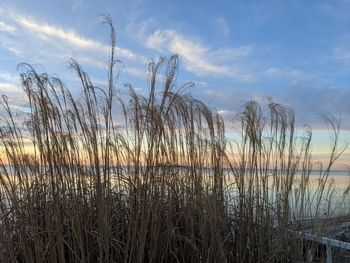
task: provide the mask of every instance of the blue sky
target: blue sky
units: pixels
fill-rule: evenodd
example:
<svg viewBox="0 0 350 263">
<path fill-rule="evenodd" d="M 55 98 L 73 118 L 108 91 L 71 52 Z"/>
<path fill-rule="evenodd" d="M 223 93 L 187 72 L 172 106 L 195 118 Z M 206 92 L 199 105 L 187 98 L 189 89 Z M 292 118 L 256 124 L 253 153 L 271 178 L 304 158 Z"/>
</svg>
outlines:
<svg viewBox="0 0 350 263">
<path fill-rule="evenodd" d="M 319 152 L 326 152 L 328 144 L 324 137 L 325 127 L 319 115 L 329 113 L 342 115 L 342 141 L 346 142 L 350 136 L 350 14 L 350 0 L 321 1 L 153 1 L 149 0 L 111 1 L 66 0 L 48 1 L 2 0 L 0 4 L 0 92 L 8 95 L 16 107 L 24 103 L 18 84 L 17 64 L 23 62 L 35 65 L 38 70 L 59 76 L 74 89 L 79 87 L 76 77 L 68 68 L 68 57 L 75 57 L 89 73 L 97 85 L 105 86 L 106 74 L 105 62 L 108 58 L 108 35 L 101 23 L 100 14 L 111 14 L 117 31 L 117 56 L 125 65 L 119 81 L 120 86 L 128 82 L 143 92 L 147 92 L 147 62 L 158 57 L 178 53 L 181 60 L 178 81 L 192 80 L 197 84 L 190 92 L 216 108 L 228 119 L 241 109 L 245 102 L 252 99 L 265 104 L 269 98 L 292 107 L 295 111 L 298 125 L 309 123 L 314 127 L 315 142 L 320 148 Z M 348 150 L 346 158 L 350 165 L 350 154 Z"/>
</svg>

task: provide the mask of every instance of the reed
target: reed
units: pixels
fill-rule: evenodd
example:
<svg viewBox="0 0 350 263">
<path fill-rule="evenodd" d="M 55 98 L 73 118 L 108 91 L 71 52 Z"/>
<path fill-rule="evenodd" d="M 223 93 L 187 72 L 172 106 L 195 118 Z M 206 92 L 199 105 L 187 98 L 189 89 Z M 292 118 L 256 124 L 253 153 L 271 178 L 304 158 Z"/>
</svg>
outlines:
<svg viewBox="0 0 350 263">
<path fill-rule="evenodd" d="M 330 121 L 334 135 L 332 151 L 327 168 L 317 167 L 320 179 L 315 190 L 311 190 L 310 174 L 314 169 L 310 147 L 312 130 L 307 126 L 305 136 L 296 136 L 294 116 L 292 110 L 272 102 L 264 108 L 253 102 L 248 102 L 234 120 L 239 126 L 240 139 L 234 142 L 226 137 L 224 120 L 215 110 L 187 93 L 192 83 L 179 86 L 176 81 L 179 58 L 175 55 L 149 64 L 148 95 L 143 97 L 130 85 L 127 98 L 118 97 L 116 91 L 115 31 L 111 20 L 106 16 L 106 22 L 111 32 L 108 74 L 108 87 L 104 89 L 94 86 L 89 77 L 77 61 L 71 60 L 71 67 L 81 80 L 81 97 L 75 98 L 62 81 L 47 74 L 40 74 L 28 64 L 21 65 L 21 85 L 27 97 L 28 107 L 23 110 L 23 118 L 16 118 L 6 97 L 2 100 L 3 112 L 0 129 L 1 156 L 0 197 L 0 262 L 294 262 L 305 259 L 302 243 L 288 230 L 301 228 L 305 219 L 321 217 L 327 204 L 328 212 L 335 211 L 330 202 L 333 187 L 329 179 L 329 173 L 334 162 L 344 149 L 338 147 L 338 122 Z M 122 112 L 123 122 L 116 121 L 116 112 Z M 344 200 L 349 195 L 345 191 Z"/>
</svg>

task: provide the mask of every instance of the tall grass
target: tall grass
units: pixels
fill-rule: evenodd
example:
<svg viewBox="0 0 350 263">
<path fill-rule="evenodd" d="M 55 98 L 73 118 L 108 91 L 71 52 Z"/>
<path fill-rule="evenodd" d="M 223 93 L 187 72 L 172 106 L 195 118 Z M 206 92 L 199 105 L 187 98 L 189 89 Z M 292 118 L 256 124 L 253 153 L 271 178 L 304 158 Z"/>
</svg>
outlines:
<svg viewBox="0 0 350 263">
<path fill-rule="evenodd" d="M 328 166 L 324 169 L 319 168 L 320 178 L 315 190 L 311 190 L 310 172 L 314 170 L 311 154 L 311 129 L 307 128 L 304 138 L 296 136 L 293 111 L 272 102 L 265 109 L 254 102 L 248 102 L 234 119 L 239 125 L 240 140 L 233 141 L 226 138 L 223 118 L 212 108 L 185 92 L 192 83 L 180 86 L 176 83 L 178 60 L 177 55 L 149 63 L 149 94 L 143 97 L 130 85 L 128 99 L 117 97 L 115 78 L 115 35 L 111 20 L 106 21 L 111 30 L 111 48 L 108 72 L 108 86 L 105 90 L 95 86 L 75 59 L 70 62 L 81 81 L 82 90 L 81 97 L 75 98 L 62 81 L 46 74 L 40 74 L 28 64 L 22 65 L 21 84 L 28 102 L 23 123 L 17 120 L 6 97 L 2 101 L 4 112 L 0 128 L 1 158 L 0 195 L 0 262 L 293 262 L 304 259 L 303 244 L 288 230 L 301 228 L 305 219 L 321 217 L 327 204 L 329 213 L 335 210 L 329 201 L 333 192 L 328 175 L 334 162 L 343 149 L 337 147 L 338 123 L 330 120 L 335 136 Z M 116 121 L 116 112 L 122 112 L 123 122 Z"/>
</svg>

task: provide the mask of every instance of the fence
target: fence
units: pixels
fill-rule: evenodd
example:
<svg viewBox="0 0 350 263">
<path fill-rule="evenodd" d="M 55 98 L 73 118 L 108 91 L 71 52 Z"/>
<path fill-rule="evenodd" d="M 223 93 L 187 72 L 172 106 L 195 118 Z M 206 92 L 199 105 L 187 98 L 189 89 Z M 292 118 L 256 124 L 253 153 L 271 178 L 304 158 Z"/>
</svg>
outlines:
<svg viewBox="0 0 350 263">
<path fill-rule="evenodd" d="M 291 232 L 301 239 L 316 242 L 320 244 L 322 244 L 326 246 L 326 262 L 329 263 L 333 263 L 333 260 L 332 249 L 336 248 L 348 251 L 350 251 L 350 243 L 330 238 L 324 237 L 322 237 L 315 235 L 299 231 L 292 231 L 291 229 Z M 350 262 L 350 258 L 347 258 L 347 255 L 345 255 L 346 261 L 344 262 Z M 312 257 L 308 256 L 308 263 L 312 261 Z"/>
</svg>

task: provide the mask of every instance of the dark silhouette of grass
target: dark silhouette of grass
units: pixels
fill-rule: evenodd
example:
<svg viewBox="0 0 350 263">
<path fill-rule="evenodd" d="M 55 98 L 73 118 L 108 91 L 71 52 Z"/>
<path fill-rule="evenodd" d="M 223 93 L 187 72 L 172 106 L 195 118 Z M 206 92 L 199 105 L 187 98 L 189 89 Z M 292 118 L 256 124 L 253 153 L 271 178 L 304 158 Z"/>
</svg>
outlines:
<svg viewBox="0 0 350 263">
<path fill-rule="evenodd" d="M 316 219 L 322 216 L 326 204 L 329 213 L 336 210 L 331 206 L 332 186 L 329 182 L 329 173 L 334 162 L 343 149 L 337 145 L 339 127 L 337 122 L 330 121 L 335 138 L 328 166 L 324 169 L 319 167 L 320 181 L 313 190 L 309 173 L 314 170 L 311 154 L 311 129 L 307 127 L 304 137 L 296 137 L 293 111 L 271 101 L 265 109 L 254 102 L 248 102 L 234 119 L 240 126 L 241 140 L 233 142 L 226 138 L 224 120 L 214 109 L 184 92 L 191 83 L 179 86 L 175 83 L 179 59 L 176 55 L 149 63 L 149 94 L 145 98 L 130 86 L 128 100 L 122 100 L 116 96 L 114 79 L 115 53 L 115 33 L 111 20 L 107 17 L 106 22 L 111 31 L 111 46 L 107 90 L 95 87 L 76 60 L 71 60 L 71 67 L 81 79 L 82 96 L 75 99 L 62 81 L 45 74 L 39 74 L 30 65 L 22 64 L 21 83 L 28 99 L 25 121 L 18 123 L 5 96 L 2 104 L 6 113 L 0 127 L 1 157 L 0 262 L 295 262 L 305 259 L 303 244 L 289 230 L 302 228 L 305 219 Z M 124 123 L 116 123 L 114 114 L 116 110 L 123 112 Z M 349 207 L 345 203 L 342 212 L 348 215 Z"/>
</svg>

